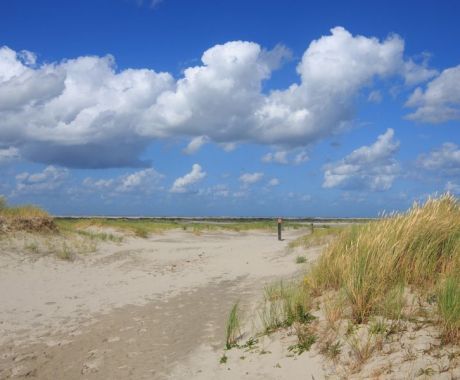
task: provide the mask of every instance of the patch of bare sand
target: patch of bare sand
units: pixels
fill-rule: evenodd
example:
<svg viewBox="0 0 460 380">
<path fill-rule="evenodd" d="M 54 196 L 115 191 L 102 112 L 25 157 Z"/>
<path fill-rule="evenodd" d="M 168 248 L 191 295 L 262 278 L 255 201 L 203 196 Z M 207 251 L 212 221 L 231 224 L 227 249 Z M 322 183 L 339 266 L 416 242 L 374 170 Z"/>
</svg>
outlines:
<svg viewBox="0 0 460 380">
<path fill-rule="evenodd" d="M 286 250 L 287 244 L 299 235 L 300 231 L 285 232 L 286 241 L 278 242 L 272 234 L 257 232 L 240 234 L 226 232 L 208 233 L 198 236 L 185 232 L 174 231 L 147 239 L 126 238 L 121 244 L 105 243 L 94 253 L 79 257 L 75 262 L 67 262 L 51 257 L 41 257 L 36 260 L 24 260 L 21 254 L 6 252 L 0 258 L 0 369 L 0 379 L 34 376 L 41 379 L 76 378 L 100 379 L 225 378 L 236 378 L 248 372 L 251 378 L 292 378 L 292 371 L 301 371 L 302 375 L 315 374 L 320 378 L 321 366 L 319 358 L 311 358 L 304 363 L 299 356 L 300 367 L 288 366 L 272 377 L 273 366 L 254 360 L 252 365 L 223 370 L 218 361 L 224 342 L 224 331 L 227 314 L 233 303 L 240 300 L 244 309 L 251 309 L 265 283 L 295 275 L 302 267 L 295 263 L 295 253 Z M 283 368 L 285 348 L 273 343 L 271 355 L 265 357 Z M 311 250 L 311 256 L 316 256 L 319 250 Z M 199 367 L 193 366 L 199 360 Z M 227 374 L 234 371 L 234 376 Z"/>
</svg>

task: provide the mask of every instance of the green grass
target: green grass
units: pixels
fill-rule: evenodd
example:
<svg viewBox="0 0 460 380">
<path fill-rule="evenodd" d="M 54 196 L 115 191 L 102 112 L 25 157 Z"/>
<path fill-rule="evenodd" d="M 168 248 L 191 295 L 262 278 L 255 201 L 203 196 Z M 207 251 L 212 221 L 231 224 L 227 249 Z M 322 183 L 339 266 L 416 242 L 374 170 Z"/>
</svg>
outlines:
<svg viewBox="0 0 460 380">
<path fill-rule="evenodd" d="M 295 322 L 304 323 L 308 323 L 313 318 L 309 312 L 311 304 L 309 295 L 301 288 L 297 282 L 285 282 L 281 281 L 276 283 L 266 286 L 264 292 L 264 304 L 259 312 L 259 317 L 261 321 L 264 331 L 268 333 L 272 332 L 282 327 L 287 327 L 292 326 Z"/>
<path fill-rule="evenodd" d="M 306 263 L 306 261 L 307 261 L 305 256 L 297 256 L 296 259 L 296 263 L 299 264 Z"/>
<path fill-rule="evenodd" d="M 455 275 L 451 275 L 441 282 L 438 288 L 437 298 L 438 300 L 438 309 L 443 329 L 443 336 L 446 341 L 456 341 L 460 340 L 460 272 Z"/>
<path fill-rule="evenodd" d="M 457 199 L 450 195 L 445 195 L 438 198 L 430 199 L 423 205 L 415 204 L 409 211 L 399 214 L 393 214 L 376 221 L 346 228 L 326 249 L 305 279 L 305 283 L 314 295 L 330 290 L 343 291 L 354 323 L 366 323 L 371 316 L 384 316 L 391 319 L 401 319 L 405 301 L 404 294 L 406 288 L 417 294 L 425 295 L 434 288 L 438 289 L 437 298 L 439 320 L 446 341 L 457 343 L 460 339 L 460 207 Z"/>
<path fill-rule="evenodd" d="M 236 345 L 239 338 L 241 334 L 240 326 L 239 311 L 238 302 L 232 308 L 229 314 L 226 327 L 226 349 L 230 349 Z"/>
</svg>

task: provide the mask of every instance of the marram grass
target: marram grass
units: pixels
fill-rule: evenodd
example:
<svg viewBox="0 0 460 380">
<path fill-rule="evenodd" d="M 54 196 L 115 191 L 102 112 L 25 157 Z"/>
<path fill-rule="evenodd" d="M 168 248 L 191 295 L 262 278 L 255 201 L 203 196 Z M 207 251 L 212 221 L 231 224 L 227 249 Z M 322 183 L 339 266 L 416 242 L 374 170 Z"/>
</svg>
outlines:
<svg viewBox="0 0 460 380">
<path fill-rule="evenodd" d="M 305 279 L 306 283 L 312 291 L 318 293 L 328 289 L 342 289 L 351 308 L 352 318 L 358 323 L 366 322 L 370 316 L 382 314 L 382 305 L 388 305 L 388 294 L 401 294 L 401 288 L 408 287 L 422 294 L 437 289 L 438 313 L 444 336 L 449 341 L 458 341 L 460 334 L 460 208 L 458 200 L 451 195 L 447 194 L 437 198 L 430 198 L 424 205 L 416 204 L 405 213 L 389 215 L 379 220 L 362 225 L 356 225 L 342 231 L 338 238 L 330 244 Z M 399 305 L 390 305 L 392 309 L 399 309 Z M 397 315 L 397 310 L 388 313 Z"/>
</svg>

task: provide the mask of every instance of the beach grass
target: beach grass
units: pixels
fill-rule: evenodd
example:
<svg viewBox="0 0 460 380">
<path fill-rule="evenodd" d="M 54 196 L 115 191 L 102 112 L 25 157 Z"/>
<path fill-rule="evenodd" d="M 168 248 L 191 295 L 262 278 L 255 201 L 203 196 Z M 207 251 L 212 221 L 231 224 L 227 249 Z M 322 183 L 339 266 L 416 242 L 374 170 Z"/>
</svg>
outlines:
<svg viewBox="0 0 460 380">
<path fill-rule="evenodd" d="M 313 294 L 320 294 L 325 291 L 333 290 L 343 292 L 348 306 L 351 310 L 351 317 L 355 323 L 366 323 L 370 317 L 382 315 L 388 318 L 401 318 L 404 301 L 404 289 L 423 295 L 430 295 L 434 289 L 438 289 L 435 297 L 438 308 L 438 318 L 446 342 L 459 342 L 460 332 L 460 207 L 458 199 L 448 194 L 436 198 L 430 198 L 423 204 L 415 204 L 408 212 L 388 215 L 379 220 L 360 225 L 354 225 L 343 230 L 335 240 L 330 244 L 305 278 L 304 282 Z"/>
<path fill-rule="evenodd" d="M 31 218 L 39 218 L 44 217 L 48 218 L 50 216 L 46 211 L 39 207 L 32 205 L 11 206 L 7 204 L 6 199 L 0 195 L 0 217 L 8 219 Z"/>
<path fill-rule="evenodd" d="M 238 303 L 235 303 L 232 308 L 230 312 L 227 320 L 226 331 L 226 349 L 230 349 L 236 345 L 239 338 L 241 334 L 240 325 L 239 311 L 239 307 Z"/>
</svg>

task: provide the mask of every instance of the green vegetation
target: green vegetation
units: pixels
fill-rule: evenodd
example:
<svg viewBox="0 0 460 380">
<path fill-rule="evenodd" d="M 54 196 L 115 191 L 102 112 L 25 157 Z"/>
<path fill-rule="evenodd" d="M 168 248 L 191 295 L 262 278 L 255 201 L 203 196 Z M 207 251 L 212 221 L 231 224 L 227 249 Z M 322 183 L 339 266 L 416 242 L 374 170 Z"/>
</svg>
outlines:
<svg viewBox="0 0 460 380">
<path fill-rule="evenodd" d="M 225 352 L 221 357 L 219 361 L 221 363 L 219 364 L 223 364 L 227 363 L 228 358 L 225 354 Z"/>
<path fill-rule="evenodd" d="M 297 256 L 296 259 L 296 263 L 299 264 L 306 263 L 306 261 L 307 261 L 305 256 Z"/>
<path fill-rule="evenodd" d="M 310 320 L 295 324 L 294 327 L 295 332 L 298 339 L 297 343 L 288 347 L 289 351 L 296 353 L 299 355 L 306 351 L 309 351 L 311 347 L 316 341 L 317 337 L 312 331 L 309 325 L 311 318 Z"/>
<path fill-rule="evenodd" d="M 458 200 L 448 194 L 436 199 L 430 199 L 423 205 L 415 204 L 407 213 L 393 214 L 380 220 L 361 225 L 354 225 L 346 229 L 327 248 L 305 279 L 305 283 L 312 294 L 320 294 L 324 291 L 341 291 L 345 296 L 346 306 L 350 307 L 352 320 L 358 324 L 367 322 L 371 316 L 382 316 L 392 319 L 398 319 L 402 317 L 405 300 L 404 295 L 405 288 L 420 295 L 429 295 L 433 288 L 438 289 L 436 296 L 440 324 L 443 330 L 443 337 L 446 342 L 458 342 L 460 337 L 460 208 Z"/>
<path fill-rule="evenodd" d="M 287 327 L 292 326 L 295 322 L 304 323 L 308 323 L 314 318 L 309 312 L 311 304 L 311 300 L 309 296 L 296 281 L 287 283 L 281 281 L 265 287 L 265 301 L 263 306 L 259 313 L 259 316 L 266 333 L 269 333 L 281 327 Z"/>
<path fill-rule="evenodd" d="M 451 341 L 460 341 L 460 273 L 457 272 L 455 275 L 450 275 L 446 279 L 440 283 L 437 296 L 438 298 L 438 309 L 440 316 L 442 325 L 446 340 Z"/>
<path fill-rule="evenodd" d="M 155 221 L 140 219 L 117 219 L 96 218 L 92 219 L 57 219 L 56 222 L 61 230 L 74 231 L 87 231 L 90 227 L 109 228 L 122 232 L 131 233 L 138 237 L 145 238 L 154 233 L 161 233 L 168 230 L 174 229 L 179 227 L 178 223 L 172 222 Z"/>
<path fill-rule="evenodd" d="M 226 349 L 230 349 L 236 345 L 239 338 L 241 334 L 240 327 L 239 313 L 238 306 L 237 302 L 232 308 L 229 315 L 227 322 L 226 331 Z"/>
<path fill-rule="evenodd" d="M 156 234 L 165 232 L 169 230 L 178 229 L 191 232 L 198 235 L 205 232 L 216 231 L 223 231 L 242 232 L 254 230 L 260 230 L 276 232 L 277 225 L 275 220 L 253 221 L 196 221 L 178 220 L 154 219 L 100 218 L 82 219 L 76 218 L 60 218 L 55 221 L 61 230 L 74 231 L 79 231 L 86 230 L 91 227 L 111 228 L 118 231 L 133 234 L 138 237 L 146 238 L 152 234 Z M 296 229 L 303 227 L 303 224 L 295 222 L 286 222 L 283 228 L 287 229 L 291 228 Z"/>
</svg>

